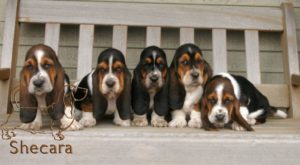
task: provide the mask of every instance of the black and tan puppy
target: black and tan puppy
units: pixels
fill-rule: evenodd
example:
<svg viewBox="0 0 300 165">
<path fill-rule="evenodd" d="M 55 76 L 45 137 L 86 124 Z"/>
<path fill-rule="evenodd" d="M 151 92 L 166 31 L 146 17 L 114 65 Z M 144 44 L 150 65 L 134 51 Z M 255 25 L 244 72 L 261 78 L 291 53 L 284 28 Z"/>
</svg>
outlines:
<svg viewBox="0 0 300 165">
<path fill-rule="evenodd" d="M 86 127 L 90 127 L 96 125 L 96 121 L 100 119 L 105 115 L 109 115 L 114 114 L 113 122 L 117 125 L 122 126 L 130 126 L 131 100 L 131 75 L 126 65 L 124 56 L 118 49 L 109 48 L 100 53 L 97 61 L 97 65 L 95 69 L 81 80 L 78 85 L 78 88 L 74 95 L 77 99 L 83 98 L 85 95 L 85 91 L 80 88 L 88 89 L 87 96 L 83 100 L 75 102 L 76 109 L 82 110 L 82 117 L 79 122 Z"/>
<path fill-rule="evenodd" d="M 23 124 L 20 127 L 23 129 L 28 129 L 39 130 L 42 126 L 42 111 L 47 111 L 53 120 L 60 120 L 61 124 L 61 128 L 68 128 L 68 130 L 77 130 L 83 128 L 77 121 L 73 121 L 73 117 L 71 115 L 71 104 L 64 99 L 64 95 L 71 92 L 68 86 L 69 80 L 53 49 L 43 44 L 39 44 L 31 47 L 26 53 L 25 62 L 23 67 L 21 71 L 20 81 L 20 118 Z"/>
<path fill-rule="evenodd" d="M 134 71 L 134 75 L 132 83 L 132 105 L 134 113 L 134 117 L 132 125 L 139 126 L 148 126 L 147 114 L 151 115 L 151 125 L 155 127 L 163 127 L 167 126 L 167 121 L 164 119 L 168 112 L 168 82 L 169 76 L 166 56 L 165 52 L 161 49 L 155 46 L 151 46 L 144 49 L 141 54 L 139 63 L 138 64 Z"/>
<path fill-rule="evenodd" d="M 188 124 L 188 127 L 200 128 L 202 123 L 201 122 L 199 107 L 199 102 L 202 95 L 204 85 L 207 81 L 212 75 L 212 70 L 208 63 L 204 60 L 203 55 L 199 47 L 193 44 L 184 44 L 177 49 L 174 57 L 170 67 L 170 74 L 169 97 L 169 105 L 171 112 L 172 119 L 169 123 L 169 127 L 184 127 Z M 187 123 L 187 117 L 189 118 L 189 122 Z"/>
<path fill-rule="evenodd" d="M 232 123 L 231 127 L 234 130 L 240 131 L 244 130 L 251 131 L 253 130 L 251 126 L 257 123 L 264 123 L 269 113 L 281 118 L 286 118 L 286 113 L 271 106 L 270 105 L 268 100 L 262 93 L 258 91 L 252 83 L 245 78 L 241 76 L 233 75 L 226 73 L 221 73 L 208 80 L 210 81 L 206 84 L 201 102 L 201 117 L 202 115 L 203 128 L 207 130 L 221 128 L 228 124 Z"/>
</svg>

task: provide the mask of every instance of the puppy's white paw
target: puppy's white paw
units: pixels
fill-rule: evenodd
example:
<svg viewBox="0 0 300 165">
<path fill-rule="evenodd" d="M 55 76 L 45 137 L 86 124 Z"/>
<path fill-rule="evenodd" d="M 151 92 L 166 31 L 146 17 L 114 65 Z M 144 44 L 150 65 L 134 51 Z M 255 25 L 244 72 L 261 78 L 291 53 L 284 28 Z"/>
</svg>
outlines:
<svg viewBox="0 0 300 165">
<path fill-rule="evenodd" d="M 30 123 L 24 123 L 19 126 L 20 129 L 29 130 L 36 130 L 34 131 L 40 130 L 42 126 L 42 122 L 38 121 L 34 121 Z"/>
<path fill-rule="evenodd" d="M 74 131 L 78 130 L 83 129 L 83 127 L 80 123 L 75 120 L 73 121 L 74 120 L 70 120 L 67 122 L 61 123 L 61 128 L 63 129 L 68 128 L 65 130 L 70 131 Z"/>
<path fill-rule="evenodd" d="M 233 122 L 232 125 L 232 129 L 236 131 L 245 131 L 245 130 L 242 126 L 235 122 Z"/>
<path fill-rule="evenodd" d="M 167 121 L 163 118 L 155 118 L 151 120 L 151 125 L 154 127 L 167 127 L 168 125 Z"/>
<path fill-rule="evenodd" d="M 84 117 L 80 119 L 79 122 L 83 127 L 92 127 L 96 125 L 96 119 L 94 118 L 90 118 Z"/>
<path fill-rule="evenodd" d="M 114 125 L 125 127 L 129 127 L 130 125 L 130 119 L 126 120 L 115 119 L 112 121 L 116 124 Z"/>
<path fill-rule="evenodd" d="M 194 118 L 190 119 L 188 123 L 188 127 L 193 128 L 201 128 L 202 127 L 202 123 L 200 119 L 197 119 Z"/>
<path fill-rule="evenodd" d="M 169 122 L 169 127 L 178 128 L 183 128 L 187 126 L 187 121 L 184 119 L 174 119 Z"/>
<path fill-rule="evenodd" d="M 247 118 L 247 122 L 252 126 L 254 126 L 256 123 L 256 119 L 252 118 Z"/>
<path fill-rule="evenodd" d="M 134 118 L 131 124 L 133 125 L 131 126 L 143 127 L 148 126 L 148 121 L 146 117 L 134 117 Z"/>
</svg>

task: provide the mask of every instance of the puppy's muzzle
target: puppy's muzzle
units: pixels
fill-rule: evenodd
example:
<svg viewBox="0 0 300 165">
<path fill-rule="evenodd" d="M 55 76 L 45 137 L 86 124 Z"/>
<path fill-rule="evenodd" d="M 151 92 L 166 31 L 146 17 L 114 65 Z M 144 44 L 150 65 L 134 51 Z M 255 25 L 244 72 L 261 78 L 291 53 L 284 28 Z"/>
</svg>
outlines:
<svg viewBox="0 0 300 165">
<path fill-rule="evenodd" d="M 224 121 L 225 117 L 225 114 L 221 113 L 222 114 L 217 114 L 215 117 L 218 122 L 220 122 Z"/>
<path fill-rule="evenodd" d="M 114 87 L 116 83 L 115 80 L 111 79 L 108 79 L 105 83 L 108 88 L 113 88 Z"/>
<path fill-rule="evenodd" d="M 150 79 L 153 83 L 158 81 L 159 77 L 157 74 L 154 74 L 150 76 Z"/>
<path fill-rule="evenodd" d="M 193 80 L 197 80 L 199 76 L 199 73 L 194 70 L 191 72 L 191 78 L 192 76 Z"/>
<path fill-rule="evenodd" d="M 45 80 L 41 78 L 38 79 L 34 81 L 33 80 L 33 85 L 37 88 L 41 88 L 45 82 Z"/>
</svg>

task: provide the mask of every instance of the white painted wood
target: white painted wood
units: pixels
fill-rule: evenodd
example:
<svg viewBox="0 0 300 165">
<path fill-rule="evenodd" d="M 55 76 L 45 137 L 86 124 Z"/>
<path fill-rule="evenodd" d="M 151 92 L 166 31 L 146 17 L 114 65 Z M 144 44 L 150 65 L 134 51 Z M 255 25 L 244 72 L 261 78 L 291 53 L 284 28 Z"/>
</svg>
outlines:
<svg viewBox="0 0 300 165">
<path fill-rule="evenodd" d="M 56 53 L 58 55 L 59 42 L 60 30 L 60 24 L 56 23 L 46 23 L 45 28 L 45 38 L 44 43 L 52 48 Z"/>
<path fill-rule="evenodd" d="M 10 111 L 12 107 L 9 103 L 10 99 L 10 91 L 12 87 L 11 85 L 12 81 L 12 77 L 15 75 L 16 67 L 17 54 L 18 36 L 18 28 L 19 26 L 16 21 L 17 19 L 17 14 L 19 2 L 18 0 L 9 0 L 6 5 L 5 18 L 3 37 L 2 53 L 0 57 L 0 68 L 10 68 L 10 76 L 8 80 L 4 81 L 0 81 L 0 89 L 1 93 L 0 106 L 0 114 L 3 115 Z"/>
<path fill-rule="evenodd" d="M 194 28 L 180 28 L 180 45 L 187 43 L 194 43 Z"/>
<path fill-rule="evenodd" d="M 212 32 L 212 36 L 213 48 L 212 53 L 213 51 L 213 68 L 214 74 L 216 74 L 222 72 L 227 72 L 227 45 L 226 34 L 226 30 L 224 29 L 213 29 Z"/>
<path fill-rule="evenodd" d="M 246 63 L 247 77 L 252 83 L 256 84 L 260 84 L 261 82 L 260 62 L 259 51 L 259 34 L 257 30 L 245 30 L 245 40 L 246 58 Z"/>
<path fill-rule="evenodd" d="M 161 28 L 159 27 L 147 27 L 146 38 L 146 46 L 149 46 L 154 45 L 160 47 L 161 45 Z"/>
<path fill-rule="evenodd" d="M 71 3 L 67 1 L 37 1 L 33 3 L 29 1 L 21 1 L 20 16 L 20 22 L 52 22 L 59 23 L 82 24 L 122 25 L 135 26 L 147 26 L 170 27 L 218 28 L 231 29 L 246 29 L 269 30 L 282 30 L 282 13 L 279 8 L 261 7 L 262 8 L 223 6 L 201 6 L 187 5 L 165 4 L 126 3 L 100 2 L 73 2 Z"/>
<path fill-rule="evenodd" d="M 94 25 L 80 25 L 79 44 L 78 52 L 77 71 L 77 79 L 81 79 L 83 77 L 92 70 L 92 63 L 93 51 L 94 33 Z"/>
<path fill-rule="evenodd" d="M 113 48 L 119 49 L 124 55 L 126 58 L 127 52 L 126 54 L 127 50 L 127 33 L 128 29 L 127 26 L 120 26 L 118 25 L 113 27 L 113 39 L 112 44 Z"/>
<path fill-rule="evenodd" d="M 293 86 L 291 80 L 291 75 L 294 74 L 299 74 L 299 60 L 297 44 L 296 28 L 295 21 L 295 17 L 293 5 L 289 3 L 285 3 L 282 5 L 283 13 L 284 31 L 282 36 L 283 56 L 284 70 L 285 74 L 285 79 L 289 86 L 290 91 L 290 97 L 291 109 L 289 114 L 294 118 L 300 119 L 300 113 L 299 109 L 300 105 L 300 88 L 298 87 Z"/>
</svg>

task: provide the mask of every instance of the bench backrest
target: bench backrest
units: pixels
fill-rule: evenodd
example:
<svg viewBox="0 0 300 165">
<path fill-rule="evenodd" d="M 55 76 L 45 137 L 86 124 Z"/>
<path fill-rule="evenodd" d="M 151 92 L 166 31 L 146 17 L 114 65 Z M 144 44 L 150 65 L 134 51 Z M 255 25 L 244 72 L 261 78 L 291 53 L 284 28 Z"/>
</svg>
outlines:
<svg viewBox="0 0 300 165">
<path fill-rule="evenodd" d="M 17 54 L 19 23 L 46 23 L 45 36 L 44 43 L 52 47 L 56 52 L 58 51 L 60 30 L 61 24 L 79 24 L 80 27 L 77 72 L 77 78 L 81 78 L 92 69 L 92 55 L 95 25 L 113 25 L 113 33 L 112 46 L 121 50 L 126 56 L 127 44 L 127 34 L 128 26 L 138 26 L 147 27 L 146 32 L 146 45 L 161 45 L 161 27 L 173 27 L 180 28 L 180 44 L 189 42 L 194 43 L 194 34 L 195 28 L 212 29 L 213 69 L 215 73 L 227 71 L 227 63 L 226 30 L 240 30 L 244 31 L 245 39 L 246 61 L 246 70 L 248 79 L 256 85 L 265 94 L 269 97 L 272 104 L 279 107 L 290 108 L 290 114 L 294 117 L 300 118 L 300 113 L 295 110 L 300 107 L 300 93 L 299 88 L 294 88 L 291 84 L 291 74 L 299 74 L 299 61 L 297 51 L 297 43 L 294 13 L 293 5 L 289 3 L 283 3 L 279 8 L 261 7 L 257 8 L 234 6 L 201 6 L 165 4 L 126 3 L 98 2 L 93 2 L 34 0 L 7 0 L 3 48 L 1 59 L 0 68 L 11 68 L 11 75 L 15 74 Z M 285 84 L 269 85 L 271 84 L 261 84 L 261 76 L 259 52 L 259 31 L 274 31 L 282 33 L 282 41 Z M 4 100 L 1 100 L 1 110 L 8 106 L 8 101 L 12 80 L 12 75 L 8 81 L 0 81 L 0 87 Z"/>
</svg>

